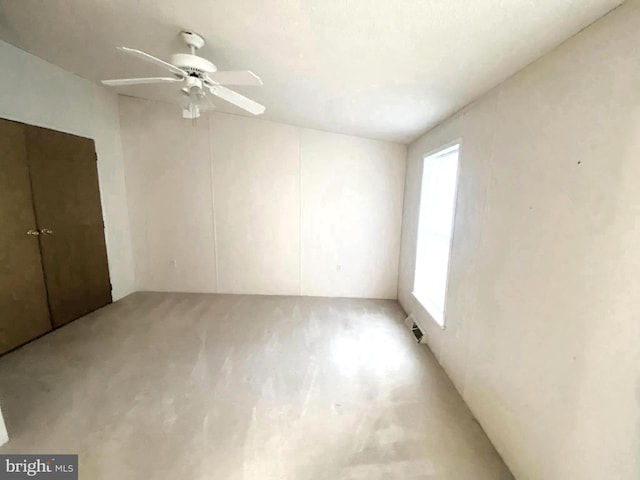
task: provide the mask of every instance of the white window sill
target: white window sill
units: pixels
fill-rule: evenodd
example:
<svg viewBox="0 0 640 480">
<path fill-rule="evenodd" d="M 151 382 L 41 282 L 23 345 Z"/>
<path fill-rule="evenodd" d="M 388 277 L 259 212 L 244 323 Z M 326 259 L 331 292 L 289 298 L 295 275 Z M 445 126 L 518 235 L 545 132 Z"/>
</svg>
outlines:
<svg viewBox="0 0 640 480">
<path fill-rule="evenodd" d="M 425 298 L 421 298 L 415 293 L 417 292 L 412 292 L 411 294 L 414 300 L 425 310 L 427 314 L 441 329 L 445 330 L 444 313 L 445 312 L 441 312 L 432 302 Z"/>
</svg>

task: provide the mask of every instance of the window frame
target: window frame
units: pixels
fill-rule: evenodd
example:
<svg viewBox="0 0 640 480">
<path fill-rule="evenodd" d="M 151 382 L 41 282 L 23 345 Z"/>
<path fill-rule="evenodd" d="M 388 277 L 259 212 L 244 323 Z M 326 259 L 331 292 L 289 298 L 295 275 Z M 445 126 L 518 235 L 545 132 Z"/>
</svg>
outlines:
<svg viewBox="0 0 640 480">
<path fill-rule="evenodd" d="M 414 299 L 426 312 L 431 319 L 442 329 L 446 329 L 446 320 L 447 300 L 450 281 L 450 271 L 455 231 L 455 227 L 458 208 L 459 186 L 461 174 L 461 161 L 463 146 L 462 138 L 458 138 L 429 151 L 422 155 L 422 166 L 420 178 L 420 189 L 418 203 L 418 212 L 415 253 L 415 260 L 412 289 L 411 295 Z M 418 269 L 418 251 L 420 247 L 420 224 L 425 181 L 424 180 L 425 165 L 428 160 L 447 155 L 457 149 L 457 164 L 455 180 L 452 219 L 449 237 L 444 299 L 442 311 L 427 298 L 421 298 L 416 292 L 415 288 Z"/>
</svg>

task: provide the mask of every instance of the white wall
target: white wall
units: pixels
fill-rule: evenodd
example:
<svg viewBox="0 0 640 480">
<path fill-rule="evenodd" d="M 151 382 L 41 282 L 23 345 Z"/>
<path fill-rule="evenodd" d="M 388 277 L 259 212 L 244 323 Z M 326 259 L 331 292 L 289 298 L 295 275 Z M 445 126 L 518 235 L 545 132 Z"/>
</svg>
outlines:
<svg viewBox="0 0 640 480">
<path fill-rule="evenodd" d="M 109 266 L 115 301 L 134 290 L 134 278 L 133 259 L 123 170 L 118 111 L 117 96 L 104 89 L 8 44 L 0 40 L 0 58 L 4 66 L 0 71 L 0 117 L 95 139 L 98 161 L 98 168 Z"/>
<path fill-rule="evenodd" d="M 9 439 L 4 420 L 1 409 L 0 412 L 0 446 L 8 442 Z"/>
<path fill-rule="evenodd" d="M 640 152 L 640 51 L 638 47 L 639 3 L 632 0 L 481 98 L 473 105 L 410 145 L 407 169 L 399 297 L 406 311 L 413 312 L 427 328 L 428 342 L 517 478 L 543 480 L 637 480 L 640 476 Z M 462 140 L 459 193 L 446 312 L 447 329 L 441 330 L 411 297 L 414 264 L 422 155 L 461 136 Z"/>
<path fill-rule="evenodd" d="M 131 215 L 138 290 L 145 290 L 391 298 L 396 297 L 406 151 L 405 146 L 306 129 L 252 118 L 216 113 L 193 122 L 182 119 L 176 106 L 121 96 L 120 116 L 129 206 Z"/>
</svg>

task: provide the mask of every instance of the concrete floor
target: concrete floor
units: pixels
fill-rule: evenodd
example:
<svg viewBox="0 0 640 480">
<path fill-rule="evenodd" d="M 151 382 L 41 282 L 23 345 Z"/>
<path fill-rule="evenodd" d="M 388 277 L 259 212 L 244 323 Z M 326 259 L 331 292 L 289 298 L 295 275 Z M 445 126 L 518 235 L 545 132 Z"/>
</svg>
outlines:
<svg viewBox="0 0 640 480">
<path fill-rule="evenodd" d="M 0 453 L 80 453 L 80 479 L 299 480 L 422 480 L 429 479 L 456 480 L 511 479 L 511 475 L 426 346 L 417 344 L 403 323 L 404 313 L 395 301 L 219 295 L 137 293 L 0 358 L 0 400 L 11 439 Z"/>
</svg>

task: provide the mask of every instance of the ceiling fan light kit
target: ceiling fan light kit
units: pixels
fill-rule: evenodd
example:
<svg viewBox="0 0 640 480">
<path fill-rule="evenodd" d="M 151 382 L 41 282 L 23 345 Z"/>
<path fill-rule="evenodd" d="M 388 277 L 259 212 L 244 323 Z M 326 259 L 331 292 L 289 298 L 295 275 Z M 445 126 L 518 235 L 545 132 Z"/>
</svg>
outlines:
<svg viewBox="0 0 640 480">
<path fill-rule="evenodd" d="M 205 39 L 196 33 L 188 31 L 184 31 L 180 34 L 191 53 L 177 53 L 171 56 L 171 64 L 144 52 L 126 47 L 117 47 L 123 52 L 162 67 L 172 73 L 174 77 L 157 77 L 105 80 L 101 82 L 108 86 L 120 86 L 145 84 L 182 83 L 180 90 L 183 96 L 182 107 L 182 118 L 194 119 L 200 116 L 202 110 L 214 107 L 208 93 L 255 115 L 261 115 L 265 110 L 264 106 L 224 86 L 231 85 L 260 86 L 262 82 L 258 76 L 250 71 L 227 71 L 219 72 L 214 64 L 208 60 L 196 55 L 196 51 L 205 45 Z"/>
</svg>

